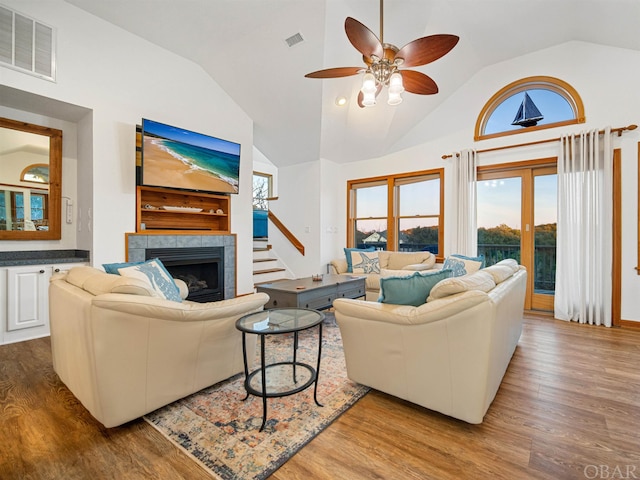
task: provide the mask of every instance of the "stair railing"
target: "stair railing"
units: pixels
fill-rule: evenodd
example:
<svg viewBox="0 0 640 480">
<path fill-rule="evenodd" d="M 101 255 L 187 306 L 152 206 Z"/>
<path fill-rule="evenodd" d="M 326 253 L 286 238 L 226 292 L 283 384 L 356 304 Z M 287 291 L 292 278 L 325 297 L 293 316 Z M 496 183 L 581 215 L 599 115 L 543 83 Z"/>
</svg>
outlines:
<svg viewBox="0 0 640 480">
<path fill-rule="evenodd" d="M 303 255 L 305 255 L 305 248 L 304 246 L 287 227 L 283 224 L 281 220 L 276 217 L 270 209 L 268 212 L 268 218 L 281 232 L 290 243 Z"/>
</svg>

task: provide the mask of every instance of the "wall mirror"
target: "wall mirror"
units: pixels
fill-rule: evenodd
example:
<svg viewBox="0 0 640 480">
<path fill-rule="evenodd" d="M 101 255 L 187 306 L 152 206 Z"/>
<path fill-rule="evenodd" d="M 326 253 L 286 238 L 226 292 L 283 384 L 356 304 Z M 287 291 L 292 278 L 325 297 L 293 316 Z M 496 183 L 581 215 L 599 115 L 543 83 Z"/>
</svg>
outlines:
<svg viewBox="0 0 640 480">
<path fill-rule="evenodd" d="M 61 189 L 62 167 L 62 131 L 55 129 L 4 118 L 0 118 L 0 240 L 56 240 L 61 238 Z"/>
</svg>

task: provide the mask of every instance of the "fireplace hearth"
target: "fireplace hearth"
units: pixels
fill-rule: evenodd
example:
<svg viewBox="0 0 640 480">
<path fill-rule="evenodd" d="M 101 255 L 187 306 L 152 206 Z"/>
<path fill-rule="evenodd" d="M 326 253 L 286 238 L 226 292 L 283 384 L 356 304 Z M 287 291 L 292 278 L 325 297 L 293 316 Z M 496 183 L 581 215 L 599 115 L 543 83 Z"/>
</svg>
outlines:
<svg viewBox="0 0 640 480">
<path fill-rule="evenodd" d="M 224 247 L 192 247 L 190 248 L 146 248 L 145 253 L 145 259 L 159 258 L 171 275 L 184 281 L 190 290 L 187 300 L 202 302 L 218 301 L 224 299 Z"/>
</svg>

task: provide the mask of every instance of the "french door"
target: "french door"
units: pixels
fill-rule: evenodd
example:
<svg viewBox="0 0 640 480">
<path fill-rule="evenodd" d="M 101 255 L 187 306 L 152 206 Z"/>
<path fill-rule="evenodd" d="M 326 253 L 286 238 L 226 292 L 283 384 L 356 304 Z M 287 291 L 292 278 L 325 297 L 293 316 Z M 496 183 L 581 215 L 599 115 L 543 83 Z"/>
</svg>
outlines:
<svg viewBox="0 0 640 480">
<path fill-rule="evenodd" d="M 531 310 L 553 311 L 555 284 L 557 205 L 557 180 L 555 158 L 515 164 L 480 167 L 478 171 L 477 194 L 478 254 L 485 254 L 487 266 L 506 258 L 514 258 L 528 269 L 528 282 L 524 309 Z"/>
</svg>

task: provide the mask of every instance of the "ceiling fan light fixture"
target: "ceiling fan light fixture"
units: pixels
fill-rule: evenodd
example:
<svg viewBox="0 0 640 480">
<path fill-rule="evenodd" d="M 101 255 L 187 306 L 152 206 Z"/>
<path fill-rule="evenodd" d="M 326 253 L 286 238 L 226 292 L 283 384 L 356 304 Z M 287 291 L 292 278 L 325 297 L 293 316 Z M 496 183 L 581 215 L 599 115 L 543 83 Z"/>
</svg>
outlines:
<svg viewBox="0 0 640 480">
<path fill-rule="evenodd" d="M 390 89 L 389 88 L 387 104 L 394 106 L 400 104 L 403 100 L 401 94 L 398 92 L 394 92 Z"/>
<path fill-rule="evenodd" d="M 371 107 L 376 105 L 376 91 L 375 88 L 373 92 L 363 92 L 362 106 L 366 107 Z"/>
<path fill-rule="evenodd" d="M 377 90 L 376 79 L 372 72 L 367 72 L 363 78 L 363 82 L 361 90 L 363 94 L 373 93 L 375 96 L 376 88 Z"/>
<path fill-rule="evenodd" d="M 408 68 L 426 65 L 444 56 L 458 43 L 459 37 L 455 35 L 440 34 L 421 37 L 406 44 L 400 49 L 392 44 L 383 42 L 383 0 L 380 0 L 380 34 L 379 38 L 366 26 L 352 17 L 347 17 L 345 21 L 345 32 L 351 44 L 360 53 L 365 64 L 365 69 L 354 67 L 344 67 L 324 69 L 306 74 L 305 77 L 322 79 L 343 77 L 365 73 L 358 98 L 358 105 L 362 107 L 375 105 L 377 96 L 384 87 L 388 88 L 388 104 L 395 105 L 402 103 L 402 92 L 423 95 L 430 95 L 438 93 L 438 87 L 430 77 L 416 70 L 409 70 Z M 407 88 L 402 84 L 405 77 L 407 81 Z M 401 66 L 406 68 L 399 70 Z"/>
<path fill-rule="evenodd" d="M 404 92 L 403 79 L 400 73 L 396 71 L 390 76 L 389 81 L 389 93 L 397 94 L 399 95 Z"/>
</svg>

